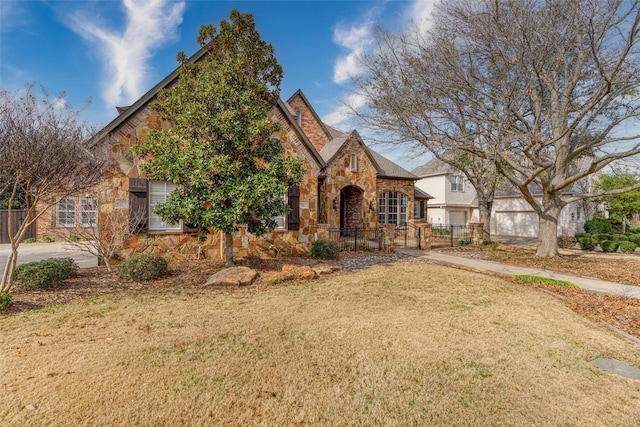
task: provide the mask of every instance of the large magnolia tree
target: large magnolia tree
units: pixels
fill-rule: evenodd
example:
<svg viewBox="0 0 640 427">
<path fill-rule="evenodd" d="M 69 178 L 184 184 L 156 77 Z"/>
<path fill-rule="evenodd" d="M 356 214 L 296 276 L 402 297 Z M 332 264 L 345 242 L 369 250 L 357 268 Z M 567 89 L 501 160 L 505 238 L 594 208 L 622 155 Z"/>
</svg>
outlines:
<svg viewBox="0 0 640 427">
<path fill-rule="evenodd" d="M 640 10 L 638 1 L 616 0 L 548 0 L 532 1 L 510 0 L 443 0 L 439 5 L 432 25 L 426 34 L 416 29 L 389 39 L 370 63 L 371 76 L 384 78 L 363 79 L 358 86 L 368 101 L 364 112 L 406 140 L 415 139 L 437 154 L 455 149 L 492 164 L 492 169 L 519 190 L 539 216 L 539 241 L 537 256 L 557 256 L 557 222 L 561 210 L 568 202 L 602 195 L 606 190 L 592 191 L 570 197 L 560 195 L 581 180 L 614 162 L 640 153 L 636 123 L 640 112 L 640 62 L 638 38 Z M 621 193 L 634 187 L 608 191 Z"/>
<path fill-rule="evenodd" d="M 233 265 L 233 234 L 240 225 L 247 225 L 249 232 L 259 235 L 277 226 L 274 217 L 290 212 L 285 198 L 289 188 L 298 185 L 302 176 L 301 161 L 284 156 L 282 143 L 272 136 L 279 128 L 277 123 L 269 118 L 269 112 L 278 103 L 282 71 L 272 47 L 260 38 L 252 16 L 233 10 L 228 21 L 222 20 L 219 31 L 211 26 L 202 26 L 198 41 L 207 52 L 201 61 L 191 63 L 183 52 L 177 56 L 181 64 L 178 83 L 161 93 L 152 107 L 173 125 L 169 128 L 153 130 L 144 144 L 134 147 L 133 152 L 147 160 L 141 167 L 147 178 L 180 184 L 180 188 L 172 193 L 166 202 L 156 207 L 156 212 L 169 224 L 182 220 L 206 233 L 211 228 L 225 233 L 227 265 Z"/>
<path fill-rule="evenodd" d="M 83 143 L 92 131 L 79 119 L 79 112 L 70 107 L 63 96 L 52 98 L 43 90 L 42 95 L 35 92 L 30 84 L 22 90 L 11 92 L 0 90 L 0 198 L 4 209 L 8 210 L 8 229 L 11 249 L 0 284 L 0 291 L 9 291 L 11 286 L 18 256 L 18 248 L 28 229 L 39 217 L 53 208 L 58 199 L 71 195 L 82 195 L 99 182 L 104 162 L 87 151 Z M 26 210 L 24 219 L 16 230 L 11 227 L 15 208 Z"/>
</svg>

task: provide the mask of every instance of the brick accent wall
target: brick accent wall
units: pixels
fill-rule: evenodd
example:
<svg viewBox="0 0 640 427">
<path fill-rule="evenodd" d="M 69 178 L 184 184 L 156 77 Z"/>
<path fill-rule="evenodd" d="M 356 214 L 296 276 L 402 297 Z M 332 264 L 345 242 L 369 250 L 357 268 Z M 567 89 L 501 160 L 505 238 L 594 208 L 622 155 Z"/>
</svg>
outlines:
<svg viewBox="0 0 640 427">
<path fill-rule="evenodd" d="M 319 152 L 329 140 L 320 123 L 315 118 L 313 114 L 299 94 L 288 103 L 295 113 L 296 111 L 300 111 L 301 115 L 301 126 L 304 132 L 316 149 Z"/>
</svg>

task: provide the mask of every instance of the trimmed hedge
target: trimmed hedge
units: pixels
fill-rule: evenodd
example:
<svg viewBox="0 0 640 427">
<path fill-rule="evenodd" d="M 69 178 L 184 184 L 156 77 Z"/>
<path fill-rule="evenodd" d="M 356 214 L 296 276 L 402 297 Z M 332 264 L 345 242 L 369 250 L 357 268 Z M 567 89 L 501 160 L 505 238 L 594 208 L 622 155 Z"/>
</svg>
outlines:
<svg viewBox="0 0 640 427">
<path fill-rule="evenodd" d="M 593 236 L 589 233 L 575 233 L 575 238 L 578 239 L 585 237 L 591 237 Z"/>
<path fill-rule="evenodd" d="M 618 242 L 627 241 L 629 240 L 628 237 L 623 234 L 613 234 L 611 240 L 618 241 Z"/>
<path fill-rule="evenodd" d="M 591 236 L 600 243 L 606 240 L 612 240 L 612 235 L 610 234 L 598 233 L 600 234 L 595 234 Z"/>
<path fill-rule="evenodd" d="M 600 242 L 600 245 L 604 253 L 605 252 L 616 252 L 620 244 L 621 243 L 616 241 L 610 240 L 605 240 Z"/>
<path fill-rule="evenodd" d="M 636 245 L 640 245 L 640 234 L 631 234 L 633 235 L 629 235 L 628 238 L 629 241 L 635 243 Z"/>
<path fill-rule="evenodd" d="M 340 255 L 340 248 L 338 244 L 334 241 L 328 240 L 317 240 L 312 243 L 310 254 L 311 257 L 315 259 L 338 259 Z"/>
<path fill-rule="evenodd" d="M 11 306 L 13 299 L 12 295 L 8 292 L 0 291 L 0 311 L 2 311 Z"/>
<path fill-rule="evenodd" d="M 65 279 L 69 277 L 69 273 L 64 263 L 60 263 L 55 259 L 46 259 L 48 260 L 37 261 L 19 265 L 16 267 L 13 284 L 17 289 L 28 291 L 35 290 L 44 290 L 56 287 L 62 285 Z"/>
<path fill-rule="evenodd" d="M 76 275 L 79 271 L 79 267 L 77 263 L 72 258 L 68 257 L 62 258 L 48 258 L 47 260 L 53 261 L 58 263 L 66 269 L 67 273 L 67 277 L 72 277 Z"/>
<path fill-rule="evenodd" d="M 596 240 L 590 237 L 582 237 L 578 239 L 578 242 L 582 250 L 592 251 L 598 243 Z"/>
<path fill-rule="evenodd" d="M 625 253 L 634 253 L 635 250 L 638 245 L 633 242 L 629 241 L 621 241 L 619 245 L 619 251 Z"/>
<path fill-rule="evenodd" d="M 153 280 L 163 275 L 168 270 L 168 261 L 164 258 L 160 256 L 143 254 L 128 259 L 118 266 L 118 275 L 122 278 L 127 278 L 139 282 Z"/>
</svg>

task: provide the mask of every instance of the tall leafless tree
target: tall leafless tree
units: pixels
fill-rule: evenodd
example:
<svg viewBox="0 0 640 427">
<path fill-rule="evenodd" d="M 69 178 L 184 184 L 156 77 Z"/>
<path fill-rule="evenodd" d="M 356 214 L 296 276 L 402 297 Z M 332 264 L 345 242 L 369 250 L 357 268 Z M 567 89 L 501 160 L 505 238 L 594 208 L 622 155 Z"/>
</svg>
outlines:
<svg viewBox="0 0 640 427">
<path fill-rule="evenodd" d="M 497 172 L 517 188 L 539 216 L 539 242 L 536 255 L 546 257 L 557 256 L 557 228 L 560 211 L 569 202 L 603 195 L 602 191 L 561 198 L 561 193 L 579 181 L 614 162 L 640 153 L 639 135 L 635 126 L 640 115 L 640 56 L 638 40 L 640 25 L 640 6 L 638 1 L 618 0 L 547 0 L 533 1 L 511 0 L 442 0 L 428 34 L 414 32 L 397 37 L 392 54 L 398 59 L 389 86 L 377 89 L 385 96 L 367 96 L 369 109 L 390 120 L 402 118 L 405 138 L 413 137 L 436 151 L 455 149 L 491 162 Z M 385 101 L 395 96 L 402 101 L 387 112 Z M 470 126 L 459 126 L 460 117 Z M 633 188 L 614 190 L 619 193 Z"/>
<path fill-rule="evenodd" d="M 90 130 L 79 118 L 79 112 L 72 109 L 66 102 L 64 95 L 53 99 L 43 89 L 42 96 L 34 93 L 33 85 L 28 85 L 22 90 L 14 92 L 0 90 L 0 195 L 4 195 L 8 201 L 8 224 L 12 223 L 12 210 L 14 198 L 20 193 L 24 198 L 23 202 L 27 215 L 15 233 L 8 226 L 11 250 L 0 284 L 0 291 L 9 291 L 12 284 L 18 253 L 18 248 L 28 229 L 40 216 L 55 204 L 58 198 L 81 193 L 95 186 L 100 179 L 103 163 L 84 148 L 83 144 Z"/>
</svg>

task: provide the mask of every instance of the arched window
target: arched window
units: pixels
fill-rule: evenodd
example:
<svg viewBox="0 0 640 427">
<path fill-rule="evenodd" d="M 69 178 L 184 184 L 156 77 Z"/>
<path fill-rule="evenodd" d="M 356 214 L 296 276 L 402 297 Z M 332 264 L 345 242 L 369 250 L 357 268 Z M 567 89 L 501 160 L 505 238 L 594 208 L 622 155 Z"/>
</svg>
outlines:
<svg viewBox="0 0 640 427">
<path fill-rule="evenodd" d="M 378 211 L 380 224 L 384 224 L 405 225 L 407 222 L 407 208 L 408 200 L 407 195 L 400 192 L 394 192 L 382 193 L 379 198 L 379 207 Z"/>
</svg>

